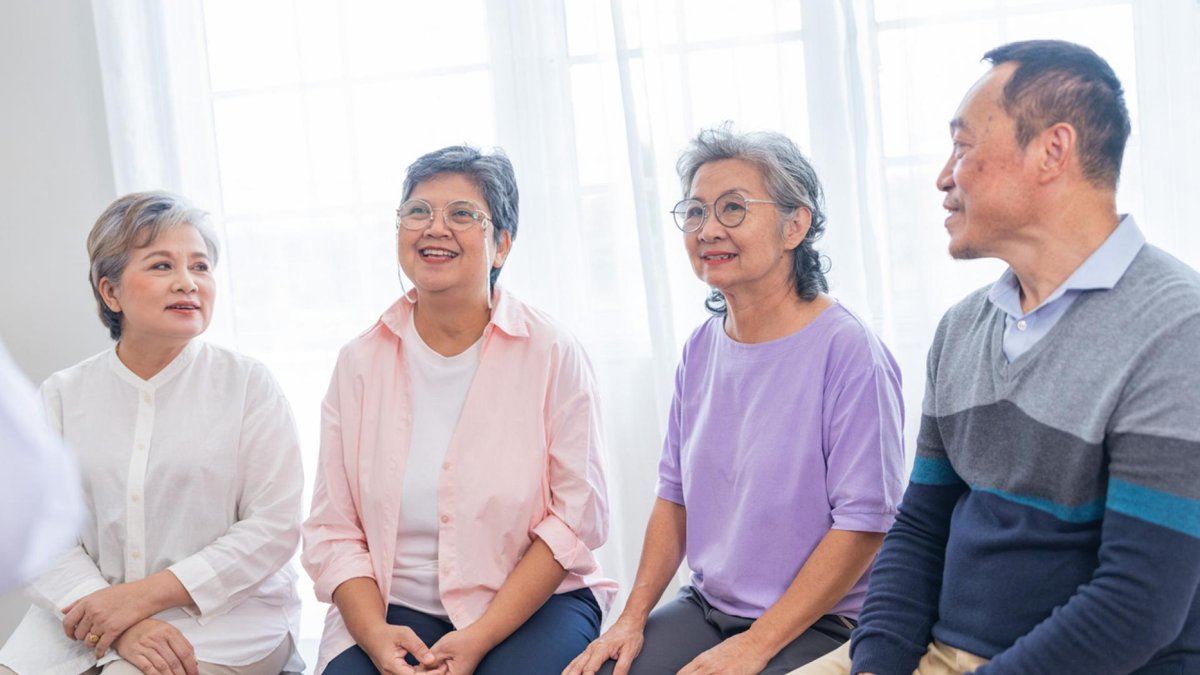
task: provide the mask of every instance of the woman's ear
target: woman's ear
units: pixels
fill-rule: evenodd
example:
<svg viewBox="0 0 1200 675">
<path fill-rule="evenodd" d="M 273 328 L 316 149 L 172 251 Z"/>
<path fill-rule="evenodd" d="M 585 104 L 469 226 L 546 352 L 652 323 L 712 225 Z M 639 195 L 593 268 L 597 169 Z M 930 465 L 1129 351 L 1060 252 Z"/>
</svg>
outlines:
<svg viewBox="0 0 1200 675">
<path fill-rule="evenodd" d="M 115 293 L 115 285 L 111 283 L 108 277 L 102 277 L 97 284 L 97 289 L 102 300 L 108 309 L 116 314 L 121 312 L 120 302 Z"/>
<path fill-rule="evenodd" d="M 802 206 L 795 209 L 794 213 L 787 217 L 783 226 L 784 245 L 787 250 L 793 250 L 803 242 L 811 226 L 812 218 L 812 213 L 810 209 Z"/>
<path fill-rule="evenodd" d="M 501 230 L 500 240 L 497 244 L 496 251 L 492 259 L 492 268 L 498 268 L 502 267 L 511 249 L 512 241 L 510 233 L 506 230 Z"/>
</svg>

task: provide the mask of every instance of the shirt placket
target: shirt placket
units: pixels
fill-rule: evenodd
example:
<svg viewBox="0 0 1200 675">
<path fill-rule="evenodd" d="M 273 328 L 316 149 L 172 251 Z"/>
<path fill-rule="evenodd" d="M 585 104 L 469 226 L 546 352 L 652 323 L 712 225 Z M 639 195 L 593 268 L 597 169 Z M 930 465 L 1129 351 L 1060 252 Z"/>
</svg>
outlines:
<svg viewBox="0 0 1200 675">
<path fill-rule="evenodd" d="M 146 576 L 145 489 L 145 480 L 155 415 L 155 391 L 151 388 L 145 388 L 140 392 L 127 485 L 125 510 L 127 514 L 125 556 L 125 582 L 140 580 Z"/>
</svg>

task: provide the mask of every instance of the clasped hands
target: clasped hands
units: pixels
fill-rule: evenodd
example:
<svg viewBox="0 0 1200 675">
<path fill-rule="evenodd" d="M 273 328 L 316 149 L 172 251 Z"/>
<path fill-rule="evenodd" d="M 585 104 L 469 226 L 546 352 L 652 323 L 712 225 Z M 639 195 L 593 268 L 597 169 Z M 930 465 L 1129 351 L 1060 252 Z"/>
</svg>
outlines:
<svg viewBox="0 0 1200 675">
<path fill-rule="evenodd" d="M 198 664 L 191 644 L 178 629 L 167 623 L 149 617 L 155 612 L 146 603 L 146 594 L 133 583 L 112 585 L 83 597 L 62 609 L 64 634 L 70 639 L 81 641 L 95 650 L 96 659 L 101 659 L 111 647 L 123 658 L 140 669 L 146 675 L 198 675 Z"/>
<path fill-rule="evenodd" d="M 361 645 L 382 675 L 471 675 L 494 644 L 476 628 L 472 627 L 450 632 L 428 648 L 410 627 L 384 624 L 377 627 Z M 409 665 L 404 658 L 410 654 L 420 663 L 416 666 Z"/>
</svg>

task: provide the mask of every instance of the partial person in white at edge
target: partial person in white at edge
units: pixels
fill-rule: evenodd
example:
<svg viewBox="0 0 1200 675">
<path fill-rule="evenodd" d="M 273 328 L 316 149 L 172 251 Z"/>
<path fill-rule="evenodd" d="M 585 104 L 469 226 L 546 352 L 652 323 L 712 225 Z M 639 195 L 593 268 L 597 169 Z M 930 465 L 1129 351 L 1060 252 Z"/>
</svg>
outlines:
<svg viewBox="0 0 1200 675">
<path fill-rule="evenodd" d="M 74 541 L 83 514 L 78 472 L 74 459 L 45 423 L 44 416 L 35 391 L 0 343 L 0 464 L 5 468 L 0 474 L 0 593 L 25 583 L 52 565 Z"/>
<path fill-rule="evenodd" d="M 137 675 L 253 675 L 299 671 L 305 666 L 294 649 L 300 607 L 291 560 L 298 543 L 303 476 L 294 421 L 286 399 L 267 369 L 255 360 L 195 339 L 208 327 L 214 302 L 217 247 L 205 214 L 174 194 L 147 191 L 119 198 L 99 217 L 88 239 L 90 279 L 101 317 L 116 346 L 50 377 L 40 390 L 51 422 L 79 456 L 88 515 L 77 546 L 30 587 L 35 603 L 0 653 L 0 675 Z"/>
</svg>

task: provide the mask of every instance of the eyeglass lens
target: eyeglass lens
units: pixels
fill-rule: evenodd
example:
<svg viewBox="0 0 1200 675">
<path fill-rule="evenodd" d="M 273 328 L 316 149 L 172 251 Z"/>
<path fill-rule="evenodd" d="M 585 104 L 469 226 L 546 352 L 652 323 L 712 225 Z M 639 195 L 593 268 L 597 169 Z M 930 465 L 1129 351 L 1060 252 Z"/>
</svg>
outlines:
<svg viewBox="0 0 1200 675">
<path fill-rule="evenodd" d="M 727 227 L 735 227 L 741 224 L 745 217 L 747 209 L 747 203 L 744 197 L 737 193 L 727 193 L 717 198 L 713 205 L 715 216 L 719 223 Z M 702 226 L 708 214 L 707 207 L 698 200 L 688 199 L 678 203 L 673 211 L 677 226 L 685 232 L 694 232 Z"/>
<path fill-rule="evenodd" d="M 417 199 L 408 201 L 401 205 L 397 212 L 401 227 L 412 230 L 421 230 L 430 226 L 436 211 L 443 211 L 445 221 L 450 228 L 459 231 L 467 229 L 478 223 L 485 215 L 473 202 L 462 200 L 456 201 L 446 205 L 443 209 L 436 209 L 423 200 Z"/>
</svg>

